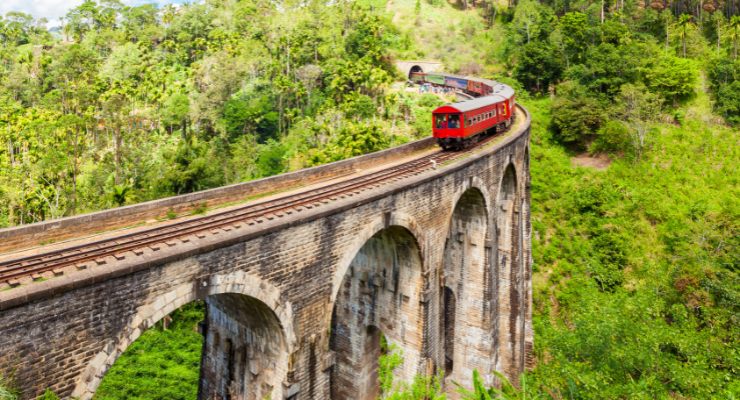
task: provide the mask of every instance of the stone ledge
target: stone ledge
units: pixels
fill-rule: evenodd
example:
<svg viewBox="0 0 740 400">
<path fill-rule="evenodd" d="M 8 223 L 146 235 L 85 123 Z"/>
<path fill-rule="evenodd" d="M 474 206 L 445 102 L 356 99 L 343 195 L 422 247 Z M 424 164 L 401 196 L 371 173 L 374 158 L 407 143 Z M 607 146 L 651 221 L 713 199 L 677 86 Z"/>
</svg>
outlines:
<svg viewBox="0 0 740 400">
<path fill-rule="evenodd" d="M 43 241 L 61 241 L 93 234 L 102 228 L 107 231 L 134 225 L 166 214 L 170 209 L 174 209 L 180 214 L 191 210 L 193 203 L 209 202 L 209 206 L 216 206 L 242 200 L 251 196 L 288 189 L 294 187 L 314 183 L 364 168 L 368 168 L 409 155 L 435 144 L 432 137 L 428 137 L 389 149 L 275 176 L 167 198 L 132 205 L 16 227 L 0 229 L 0 252 L 17 250 L 20 242 L 26 247 L 32 247 Z"/>
</svg>

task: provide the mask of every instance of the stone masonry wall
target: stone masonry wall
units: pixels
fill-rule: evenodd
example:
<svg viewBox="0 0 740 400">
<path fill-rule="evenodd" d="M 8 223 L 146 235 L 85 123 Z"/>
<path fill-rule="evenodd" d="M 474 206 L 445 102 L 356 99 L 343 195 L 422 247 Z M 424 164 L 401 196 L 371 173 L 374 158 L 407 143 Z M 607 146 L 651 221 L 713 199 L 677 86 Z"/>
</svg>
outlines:
<svg viewBox="0 0 740 400">
<path fill-rule="evenodd" d="M 445 287 L 450 289 L 454 296 L 454 321 L 448 322 L 455 328 L 445 332 L 445 343 L 452 355 L 452 370 L 446 378 L 445 387 L 448 399 L 458 400 L 462 395 L 457 392 L 453 380 L 468 387 L 472 387 L 472 376 L 474 368 L 479 371 L 488 385 L 493 384 L 491 371 L 494 367 L 493 350 L 493 315 L 491 307 L 493 294 L 492 264 L 487 255 L 490 244 L 488 228 L 488 216 L 485 199 L 480 190 L 473 188 L 466 191 L 458 201 L 452 216 L 445 248 L 443 273 Z M 444 316 L 447 323 L 447 309 Z"/>
<path fill-rule="evenodd" d="M 394 301 L 415 301 L 413 313 L 390 313 L 372 326 L 387 331 L 406 325 L 406 336 L 394 336 L 392 340 L 414 342 L 402 374 L 433 373 L 445 365 L 442 291 L 445 244 L 457 202 L 472 187 L 483 194 L 489 226 L 504 227 L 500 234 L 492 231 L 492 250 L 514 259 L 529 259 L 517 242 L 518 209 L 512 208 L 510 225 L 494 223 L 494 217 L 501 221 L 499 193 L 507 167 L 520 172 L 529 142 L 529 118 L 525 127 L 496 145 L 442 168 L 281 218 L 250 225 L 241 223 L 154 251 L 150 249 L 139 255 L 129 254 L 122 261 L 109 256 L 106 264 L 0 293 L 0 366 L 15 369 L 26 398 L 33 398 L 49 388 L 61 395 L 90 399 L 110 367 L 140 334 L 173 310 L 189 302 L 209 299 L 203 374 L 213 371 L 207 382 L 244 382 L 245 399 L 258 393 L 246 385 L 273 386 L 272 399 L 314 400 L 330 398 L 332 369 L 342 367 L 341 360 L 328 348 L 333 309 L 342 301 L 344 282 L 358 253 L 379 231 L 403 229 L 418 247 L 418 279 L 409 288 L 383 294 Z M 477 260 L 493 274 L 492 329 L 481 334 L 493 337 L 493 355 L 484 360 L 512 379 L 520 372 L 521 337 L 531 338 L 529 321 L 520 321 L 524 286 L 518 266 L 513 274 L 499 265 L 499 254 Z M 214 310 L 223 310 L 221 295 L 228 294 L 236 308 L 256 307 L 274 318 L 251 319 L 222 311 L 218 319 Z M 251 346 L 256 344 L 269 361 L 246 373 Z M 467 313 L 486 315 L 484 299 L 470 299 Z M 255 340 L 242 338 L 250 332 L 259 332 Z M 246 355 L 238 355 L 239 348 L 246 348 Z M 237 305 L 247 297 L 250 304 Z"/>
</svg>

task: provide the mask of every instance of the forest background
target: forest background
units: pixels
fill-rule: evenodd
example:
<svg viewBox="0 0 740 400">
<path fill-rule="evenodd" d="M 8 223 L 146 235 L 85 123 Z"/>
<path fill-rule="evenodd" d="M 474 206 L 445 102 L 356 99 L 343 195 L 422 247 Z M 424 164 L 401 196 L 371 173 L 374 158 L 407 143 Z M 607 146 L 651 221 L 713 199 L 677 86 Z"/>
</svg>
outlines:
<svg viewBox="0 0 740 400">
<path fill-rule="evenodd" d="M 737 57 L 740 28 L 739 1 L 559 0 L 528 1 L 362 0 L 355 2 L 275 2 L 216 0 L 157 8 L 154 4 L 128 8 L 116 0 L 85 3 L 69 11 L 59 31 L 48 32 L 45 20 L 12 11 L 0 20 L 0 226 L 8 227 L 180 194 L 281 173 L 386 148 L 429 134 L 430 111 L 444 101 L 434 95 L 410 93 L 391 87 L 404 79 L 392 62 L 399 58 L 443 61 L 446 71 L 496 79 L 515 87 L 519 100 L 532 112 L 532 199 L 536 368 L 525 376 L 529 397 L 564 399 L 669 398 L 680 399 L 729 398 L 740 395 L 740 237 L 740 196 L 739 181 L 740 67 Z M 157 325 L 133 344 L 104 380 L 97 398 L 192 398 L 197 386 L 199 339 L 192 329 L 199 316 L 199 304 L 176 311 L 168 331 Z M 387 398 L 414 398 L 415 383 L 385 386 Z M 0 398 L 13 391 L 12 375 L 0 379 Z"/>
</svg>

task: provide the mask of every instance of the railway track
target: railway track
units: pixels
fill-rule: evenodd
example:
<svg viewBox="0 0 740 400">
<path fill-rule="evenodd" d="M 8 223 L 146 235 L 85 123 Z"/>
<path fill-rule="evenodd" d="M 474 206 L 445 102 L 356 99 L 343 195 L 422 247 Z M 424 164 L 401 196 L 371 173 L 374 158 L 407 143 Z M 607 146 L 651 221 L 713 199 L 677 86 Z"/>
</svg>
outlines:
<svg viewBox="0 0 740 400">
<path fill-rule="evenodd" d="M 21 278 L 31 277 L 35 281 L 43 278 L 42 274 L 50 271 L 56 276 L 62 275 L 69 268 L 85 269 L 91 266 L 106 264 L 106 257 L 112 256 L 119 260 L 127 257 L 129 252 L 136 256 L 143 254 L 145 247 L 157 251 L 164 246 L 173 246 L 179 242 L 187 242 L 193 239 L 205 237 L 205 232 L 217 233 L 221 230 L 228 231 L 282 217 L 331 202 L 340 198 L 350 197 L 363 191 L 425 172 L 449 161 L 453 161 L 483 146 L 503 133 L 486 136 L 475 146 L 469 149 L 458 151 L 443 151 L 378 171 L 304 192 L 241 207 L 235 209 L 110 238 L 6 261 L 0 263 L 0 283 L 6 283 L 12 287 L 21 285 Z"/>
</svg>

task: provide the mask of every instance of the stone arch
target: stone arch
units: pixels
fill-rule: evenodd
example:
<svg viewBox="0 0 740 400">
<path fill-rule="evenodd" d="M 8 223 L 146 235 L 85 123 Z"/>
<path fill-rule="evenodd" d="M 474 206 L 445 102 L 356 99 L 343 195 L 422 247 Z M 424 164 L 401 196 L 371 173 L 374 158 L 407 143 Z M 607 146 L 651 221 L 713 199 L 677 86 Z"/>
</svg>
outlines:
<svg viewBox="0 0 740 400">
<path fill-rule="evenodd" d="M 472 377 L 474 368 L 482 373 L 487 384 L 493 384 L 490 372 L 494 368 L 493 345 L 494 310 L 493 305 L 495 288 L 494 283 L 494 271 L 491 264 L 489 221 L 486 197 L 482 191 L 475 187 L 471 187 L 462 193 L 456 203 L 450 219 L 444 251 L 442 274 L 442 284 L 445 288 L 441 294 L 441 329 L 444 333 L 445 366 L 452 364 L 452 373 L 446 376 L 445 387 L 449 399 L 460 399 L 460 394 L 456 392 L 452 380 L 460 383 L 467 387 L 472 387 Z M 450 301 L 453 294 L 456 301 Z M 447 360 L 451 354 L 453 360 Z"/>
<path fill-rule="evenodd" d="M 520 365 L 520 355 L 522 347 L 523 300 L 522 296 L 523 288 L 522 284 L 523 272 L 521 266 L 521 224 L 520 191 L 518 175 L 514 163 L 509 163 L 506 168 L 501 179 L 495 208 L 497 239 L 498 286 L 499 304 L 498 339 L 499 357 L 497 370 L 507 376 L 516 385 L 521 370 Z"/>
<path fill-rule="evenodd" d="M 343 280 L 355 256 L 371 237 L 383 229 L 392 226 L 398 226 L 408 230 L 415 239 L 416 243 L 419 248 L 422 258 L 425 259 L 424 236 L 420 226 L 414 217 L 405 213 L 395 211 L 378 217 L 370 221 L 363 230 L 357 233 L 348 250 L 342 255 L 337 264 L 337 269 L 334 273 L 332 278 L 333 286 L 330 301 L 332 305 L 335 301 Z M 329 320 L 325 321 L 328 325 Z"/>
<path fill-rule="evenodd" d="M 530 183 L 531 179 L 530 166 L 531 158 L 530 151 L 530 147 L 526 145 L 524 152 L 524 156 L 523 156 L 521 172 L 522 172 L 521 179 L 522 182 L 525 186 Z"/>
<path fill-rule="evenodd" d="M 286 353 L 290 354 L 295 346 L 295 339 L 292 327 L 292 311 L 289 304 L 283 305 L 279 303 L 280 292 L 276 287 L 254 276 L 241 272 L 235 272 L 230 274 L 220 274 L 180 285 L 167 292 L 156 297 L 147 304 L 138 308 L 118 337 L 110 340 L 104 347 L 90 362 L 83 373 L 77 379 L 77 383 L 71 397 L 83 400 L 92 398 L 103 379 L 112 366 L 118 359 L 141 334 L 175 310 L 191 302 L 205 300 L 209 296 L 225 294 L 241 294 L 260 301 L 273 312 L 279 323 Z M 276 391 L 280 392 L 281 386 L 277 384 Z"/>
<path fill-rule="evenodd" d="M 517 179 L 517 173 L 515 165 L 513 163 L 509 163 L 504 171 L 504 172 L 500 181 L 500 187 L 497 196 L 497 201 L 508 200 L 513 200 L 518 193 L 518 186 L 519 179 Z"/>
<path fill-rule="evenodd" d="M 422 291 L 424 285 L 422 256 L 418 240 L 409 229 L 397 225 L 390 225 L 378 231 L 367 240 L 355 254 L 342 280 L 333 304 L 329 347 L 336 355 L 336 363 L 331 367 L 330 376 L 331 399 L 376 399 L 377 354 L 367 345 L 367 330 L 371 325 L 382 331 L 389 343 L 395 343 L 403 352 L 404 362 L 394 372 L 394 376 L 400 380 L 411 381 L 422 363 L 423 322 Z"/>
</svg>

